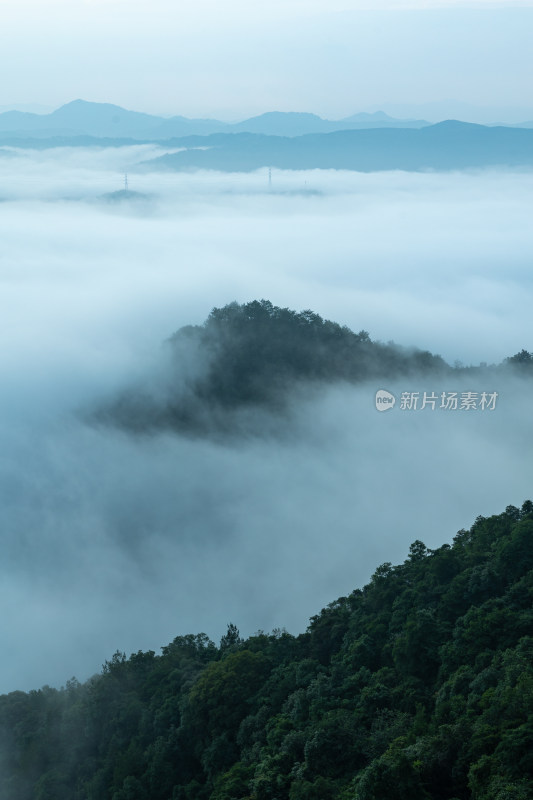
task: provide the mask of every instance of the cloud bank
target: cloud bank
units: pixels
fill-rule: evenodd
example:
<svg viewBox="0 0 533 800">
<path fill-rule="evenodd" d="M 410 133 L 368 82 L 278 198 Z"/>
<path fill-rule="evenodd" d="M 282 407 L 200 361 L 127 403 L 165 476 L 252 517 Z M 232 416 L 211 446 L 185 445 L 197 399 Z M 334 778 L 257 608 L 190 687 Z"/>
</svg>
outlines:
<svg viewBox="0 0 533 800">
<path fill-rule="evenodd" d="M 485 389 L 500 392 L 496 409 L 482 414 L 394 411 L 378 415 L 374 406 L 375 389 L 414 390 L 410 385 L 331 387 L 294 401 L 290 423 L 265 434 L 266 419 L 257 418 L 257 434 L 221 441 L 173 436 L 133 437 L 116 430 L 86 425 L 82 412 L 130 383 L 158 381 L 165 369 L 164 340 L 181 325 L 201 323 L 213 306 L 264 297 L 281 306 L 307 308 L 378 339 L 427 348 L 453 362 L 497 361 L 531 344 L 531 176 L 517 173 L 425 174 L 274 173 L 270 192 L 267 174 L 130 175 L 131 188 L 148 195 L 143 203 L 108 204 L 98 198 L 122 187 L 123 173 L 147 154 L 134 150 L 21 152 L 0 159 L 1 310 L 3 319 L 0 469 L 3 615 L 0 633 L 7 654 L 0 672 L 0 690 L 27 689 L 91 675 L 114 650 L 157 649 L 178 634 L 203 631 L 218 640 L 230 619 L 245 633 L 285 625 L 294 633 L 304 629 L 308 615 L 366 581 L 379 562 L 402 560 L 414 538 L 436 547 L 480 514 L 496 513 L 531 496 L 531 466 L 524 433 L 530 426 L 530 388 L 518 379 Z"/>
</svg>

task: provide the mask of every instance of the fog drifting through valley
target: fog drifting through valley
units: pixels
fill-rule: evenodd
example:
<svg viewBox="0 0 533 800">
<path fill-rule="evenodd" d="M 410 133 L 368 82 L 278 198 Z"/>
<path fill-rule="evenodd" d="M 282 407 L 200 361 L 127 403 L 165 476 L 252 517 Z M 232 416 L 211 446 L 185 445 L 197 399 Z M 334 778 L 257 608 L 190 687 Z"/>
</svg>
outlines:
<svg viewBox="0 0 533 800">
<path fill-rule="evenodd" d="M 435 548 L 475 520 L 533 497 L 530 453 L 531 386 L 516 379 L 483 387 L 500 395 L 493 412 L 401 411 L 376 413 L 375 390 L 475 390 L 466 377 L 453 386 L 432 382 L 330 387 L 294 402 L 289 421 L 265 433 L 265 420 L 257 416 L 257 432 L 220 441 L 165 434 L 138 437 L 83 422 L 89 409 L 136 381 L 156 383 L 165 372 L 164 340 L 183 324 L 201 324 L 214 306 L 265 298 L 281 307 L 308 309 L 378 339 L 431 350 L 452 363 L 498 362 L 524 348 L 532 348 L 533 174 L 502 172 L 431 174 L 318 172 L 273 174 L 270 188 L 266 170 L 248 175 L 137 173 L 135 165 L 161 153 L 155 146 L 116 149 L 6 150 L 0 155 L 1 409 L 0 481 L 2 553 L 0 584 L 3 612 L 0 631 L 5 653 L 0 674 L 0 692 L 88 678 L 116 650 L 158 649 L 179 634 L 204 631 L 217 641 L 231 620 L 245 635 L 283 625 L 294 634 L 305 629 L 309 615 L 367 581 L 380 562 L 403 560 L 415 538 Z M 101 196 L 121 189 L 127 171 L 130 189 L 147 197 L 124 202 L 106 202 Z"/>
</svg>

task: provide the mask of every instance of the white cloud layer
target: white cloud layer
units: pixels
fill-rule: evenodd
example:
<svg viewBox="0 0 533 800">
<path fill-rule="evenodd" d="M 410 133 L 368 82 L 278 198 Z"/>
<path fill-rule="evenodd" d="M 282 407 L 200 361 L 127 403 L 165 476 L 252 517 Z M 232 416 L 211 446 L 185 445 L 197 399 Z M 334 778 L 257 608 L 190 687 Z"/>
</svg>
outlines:
<svg viewBox="0 0 533 800">
<path fill-rule="evenodd" d="M 217 640 L 231 619 L 245 633 L 285 625 L 295 633 L 326 603 L 364 583 L 380 562 L 402 560 L 414 538 L 437 547 L 480 514 L 496 513 L 531 496 L 531 461 L 523 432 L 530 427 L 530 388 L 517 382 L 485 388 L 500 394 L 496 409 L 483 415 L 393 412 L 380 416 L 373 407 L 373 387 L 333 389 L 295 406 L 293 428 L 284 436 L 237 439 L 218 444 L 166 435 L 136 439 L 115 431 L 91 428 L 81 423 L 77 412 L 162 367 L 161 341 L 183 324 L 202 322 L 213 306 L 262 298 L 296 309 L 308 308 L 378 339 L 431 349 L 450 361 L 493 362 L 533 345 L 531 324 L 533 235 L 529 218 L 533 192 L 531 174 L 503 172 L 440 174 L 273 173 L 273 191 L 269 193 L 266 172 L 238 176 L 207 173 L 183 175 L 135 174 L 132 165 L 159 152 L 150 147 L 127 150 L 64 150 L 0 155 L 0 311 L 3 329 L 0 357 L 3 387 L 0 397 L 2 545 L 2 614 L 0 637 L 5 644 L 0 691 L 64 683 L 73 673 L 83 680 L 116 650 L 158 649 L 179 634 L 204 630 Z M 151 195 L 137 206 L 106 205 L 98 197 L 120 188 L 127 169 L 131 188 Z"/>
</svg>

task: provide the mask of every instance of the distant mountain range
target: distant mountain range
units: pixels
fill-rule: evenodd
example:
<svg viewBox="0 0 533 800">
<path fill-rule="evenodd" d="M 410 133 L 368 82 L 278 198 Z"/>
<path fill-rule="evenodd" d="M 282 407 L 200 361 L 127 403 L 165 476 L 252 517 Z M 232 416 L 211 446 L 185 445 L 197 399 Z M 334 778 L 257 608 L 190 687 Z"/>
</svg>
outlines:
<svg viewBox="0 0 533 800">
<path fill-rule="evenodd" d="M 191 137 L 174 140 L 173 144 L 185 149 L 145 162 L 140 167 L 147 170 L 177 170 L 208 169 L 231 172 L 253 171 L 262 167 L 297 170 L 320 169 L 342 169 L 366 172 L 385 170 L 446 170 L 493 167 L 514 167 L 533 166 L 533 130 L 502 127 L 491 127 L 455 121 L 448 121 L 419 129 L 397 129 L 347 130 L 324 134 L 313 134 L 290 138 L 246 133 L 238 134 L 217 134 L 206 137 Z"/>
<path fill-rule="evenodd" d="M 128 110 L 112 104 L 102 104 L 77 100 L 63 106 L 49 114 L 38 114 L 19 111 L 8 111 L 0 114 L 0 139 L 8 136 L 40 138 L 83 136 L 114 138 L 125 138 L 148 141 L 162 141 L 177 137 L 218 133 L 240 133 L 244 132 L 291 137 L 314 133 L 330 133 L 338 130 L 376 128 L 418 128 L 431 124 L 423 120 L 401 120 L 393 118 L 382 112 L 360 113 L 338 121 L 327 120 L 310 113 L 288 112 L 270 112 L 233 124 L 211 119 L 191 119 L 181 116 L 166 118 Z"/>
<path fill-rule="evenodd" d="M 159 143 L 172 152 L 137 166 L 141 170 L 182 170 L 209 169 L 223 171 L 251 171 L 265 167 L 296 170 L 317 169 L 341 169 L 361 171 L 394 170 L 445 170 L 492 167 L 533 167 L 533 123 L 523 123 L 512 126 L 489 126 L 450 120 L 432 125 L 424 120 L 392 118 L 383 112 L 359 113 L 338 121 L 327 120 L 310 113 L 288 112 L 270 112 L 233 124 L 210 119 L 166 118 L 126 110 L 118 106 L 76 100 L 48 114 L 9 111 L 0 114 L 0 145 L 37 148 L 73 146 L 99 146 L 114 147 L 143 143 Z M 0 150 L 0 155 L 10 155 L 9 150 Z"/>
<path fill-rule="evenodd" d="M 57 139 L 59 144 L 73 137 L 92 137 L 118 140 L 122 143 L 129 141 L 158 142 L 186 136 L 207 136 L 217 133 L 252 133 L 270 136 L 298 137 L 308 134 L 324 134 L 347 130 L 384 129 L 420 129 L 433 124 L 423 119 L 398 119 L 382 111 L 370 113 L 361 112 L 340 120 L 328 120 L 311 113 L 273 111 L 232 124 L 213 119 L 190 119 L 183 116 L 176 116 L 169 118 L 128 110 L 116 105 L 75 100 L 50 113 L 32 113 L 20 110 L 13 110 L 0 113 L 0 143 L 24 146 L 26 139 L 40 140 Z M 533 121 L 525 121 L 509 127 L 533 128 Z"/>
</svg>

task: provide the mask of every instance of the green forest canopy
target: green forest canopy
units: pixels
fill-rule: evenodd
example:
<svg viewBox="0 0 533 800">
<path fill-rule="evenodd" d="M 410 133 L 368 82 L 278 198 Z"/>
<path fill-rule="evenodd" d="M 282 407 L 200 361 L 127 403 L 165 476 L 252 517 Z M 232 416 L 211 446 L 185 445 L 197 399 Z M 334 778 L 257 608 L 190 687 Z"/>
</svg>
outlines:
<svg viewBox="0 0 533 800">
<path fill-rule="evenodd" d="M 282 629 L 242 639 L 232 623 L 217 647 L 205 634 L 178 635 L 162 652 L 115 653 L 98 674 L 82 685 L 73 678 L 60 691 L 49 687 L 27 693 L 17 691 L 0 697 L 0 796 L 5 800 L 529 800 L 533 795 L 533 503 L 527 500 L 520 509 L 510 505 L 499 515 L 477 518 L 470 530 L 460 530 L 451 543 L 431 551 L 419 540 L 412 544 L 403 564 L 381 564 L 367 585 L 335 601 L 311 618 L 307 631 L 295 637 Z"/>
<path fill-rule="evenodd" d="M 203 325 L 188 325 L 178 330 L 167 342 L 170 362 L 165 389 L 155 386 L 129 388 L 99 410 L 96 417 L 100 422 L 138 431 L 172 429 L 183 432 L 201 432 L 211 428 L 232 428 L 232 415 L 243 409 L 265 410 L 279 414 L 286 409 L 296 390 L 343 382 L 354 385 L 364 382 L 422 376 L 491 375 L 511 370 L 523 375 L 533 375 L 533 356 L 526 349 L 498 365 L 450 366 L 440 356 L 424 350 L 371 340 L 367 331 L 354 332 L 309 310 L 299 312 L 275 306 L 268 300 L 254 301 L 245 304 L 231 303 L 221 308 L 214 308 Z M 192 363 L 195 368 L 189 372 L 183 367 Z"/>
</svg>

